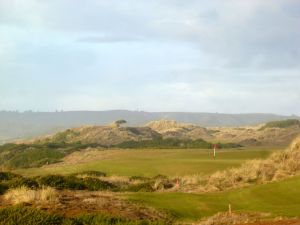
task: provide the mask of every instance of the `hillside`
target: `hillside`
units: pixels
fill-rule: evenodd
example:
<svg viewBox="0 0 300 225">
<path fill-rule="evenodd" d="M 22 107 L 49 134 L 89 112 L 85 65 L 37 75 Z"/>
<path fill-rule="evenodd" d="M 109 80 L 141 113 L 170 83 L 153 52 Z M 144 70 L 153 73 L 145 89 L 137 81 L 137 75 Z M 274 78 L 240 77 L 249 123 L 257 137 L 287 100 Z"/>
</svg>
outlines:
<svg viewBox="0 0 300 225">
<path fill-rule="evenodd" d="M 156 121 L 152 121 L 144 126 L 149 127 L 153 130 L 159 133 L 165 138 L 173 138 L 186 139 L 190 139 L 195 140 L 200 138 L 203 139 L 207 139 L 212 137 L 212 136 L 209 131 L 205 128 L 197 126 L 191 124 L 179 123 L 174 120 L 160 120 Z"/>
<path fill-rule="evenodd" d="M 249 114 L 230 114 L 208 113 L 167 112 L 148 112 L 138 111 L 116 110 L 109 111 L 81 111 L 59 112 L 32 112 L 30 111 L 21 113 L 17 112 L 0 111 L 0 143 L 14 139 L 31 138 L 37 136 L 54 133 L 65 129 L 87 125 L 103 125 L 108 124 L 119 119 L 125 119 L 128 123 L 129 126 L 141 126 L 151 121 L 163 119 L 171 120 L 175 120 L 181 123 L 189 123 L 203 127 L 212 126 L 232 126 L 230 127 L 258 124 L 276 120 L 281 120 L 293 118 L 299 119 L 299 117 L 293 116 L 285 116 L 270 114 L 261 114 L 257 113 Z"/>
<path fill-rule="evenodd" d="M 52 135 L 41 136 L 40 138 L 35 138 L 28 141 L 19 141 L 16 143 L 33 143 L 38 141 L 44 143 L 75 143 L 79 142 L 83 144 L 98 144 L 104 146 L 112 146 L 127 142 L 140 142 L 138 143 L 132 143 L 126 147 L 134 146 L 132 144 L 137 147 L 139 143 L 141 148 L 148 146 L 156 147 L 155 146 L 163 143 L 158 139 L 169 140 L 191 140 L 195 141 L 201 139 L 213 143 L 233 143 L 245 146 L 252 146 L 285 147 L 289 145 L 293 139 L 300 134 L 300 124 L 299 120 L 292 120 L 274 121 L 256 126 L 240 127 L 214 127 L 206 128 L 191 124 L 178 122 L 173 120 L 159 120 L 150 122 L 143 126 L 139 127 L 119 127 L 114 125 L 102 126 L 84 126 L 65 130 Z M 141 141 L 153 141 L 156 140 L 156 143 L 150 144 L 145 142 L 142 145 Z"/>
<path fill-rule="evenodd" d="M 41 139 L 41 141 L 73 143 L 80 142 L 83 144 L 89 144 L 91 143 L 96 144 L 100 144 L 106 146 L 114 145 L 119 144 L 123 142 L 130 141 L 134 141 L 151 140 L 155 138 L 160 136 L 158 133 L 147 127 L 126 127 L 104 126 L 84 126 L 86 127 L 73 128 L 56 134 L 45 139 Z"/>
<path fill-rule="evenodd" d="M 300 133 L 300 123 L 292 123 L 288 126 L 272 126 L 268 124 L 275 124 L 280 122 L 280 124 L 284 123 L 289 124 L 291 120 L 286 120 L 284 121 L 276 121 L 258 126 L 248 127 L 229 128 L 224 127 L 212 128 L 208 129 L 213 133 L 213 139 L 222 142 L 230 142 L 239 143 L 243 145 L 250 146 L 262 146 L 260 145 L 269 146 L 277 146 L 284 147 L 290 144 Z"/>
<path fill-rule="evenodd" d="M 192 139 L 192 140 L 201 139 L 212 142 L 233 143 L 237 143 L 246 146 L 276 146 L 285 147 L 291 143 L 300 133 L 300 120 L 292 120 L 274 121 L 264 124 L 256 126 L 240 127 L 225 127 L 205 128 L 191 124 L 179 123 L 173 120 L 160 120 L 151 122 L 145 125 L 159 133 L 165 138 Z"/>
</svg>

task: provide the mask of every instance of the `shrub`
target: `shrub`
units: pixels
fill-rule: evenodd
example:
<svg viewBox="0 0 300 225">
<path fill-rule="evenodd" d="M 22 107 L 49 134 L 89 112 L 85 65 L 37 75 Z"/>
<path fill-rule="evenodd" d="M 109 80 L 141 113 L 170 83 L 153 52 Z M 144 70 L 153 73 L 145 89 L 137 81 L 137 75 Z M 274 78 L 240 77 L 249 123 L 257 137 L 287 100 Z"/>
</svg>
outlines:
<svg viewBox="0 0 300 225">
<path fill-rule="evenodd" d="M 3 194 L 8 188 L 8 186 L 0 183 L 0 194 Z"/>
<path fill-rule="evenodd" d="M 59 215 L 49 214 L 37 209 L 31 208 L 20 205 L 18 206 L 9 207 L 0 209 L 0 225 L 123 225 L 155 225 L 172 224 L 167 221 L 160 221 L 138 220 L 133 220 L 125 218 L 99 214 L 82 215 L 75 218 L 65 218 Z"/>
<path fill-rule="evenodd" d="M 78 190 L 82 190 L 86 188 L 82 180 L 74 176 L 69 176 L 65 177 L 60 175 L 46 175 L 48 176 L 40 177 L 38 180 L 40 186 L 47 186 L 54 187 L 58 189 L 67 189 Z"/>
<path fill-rule="evenodd" d="M 0 172 L 0 181 L 6 180 L 10 180 L 17 177 L 21 177 L 20 175 L 9 172 Z"/>
<path fill-rule="evenodd" d="M 136 192 L 151 192 L 155 191 L 153 187 L 154 187 L 154 182 L 143 182 L 145 183 L 132 184 L 128 186 L 125 190 L 125 191 Z"/>
<path fill-rule="evenodd" d="M 57 215 L 49 214 L 43 212 L 39 210 L 22 206 L 15 206 L 11 207 L 0 209 L 0 225 L 59 225 L 63 223 L 63 217 Z"/>
<path fill-rule="evenodd" d="M 13 179 L 8 182 L 7 183 L 10 189 L 11 188 L 15 188 L 24 186 L 30 188 L 38 188 L 39 186 L 38 182 L 36 180 L 29 178 L 20 177 Z"/>
<path fill-rule="evenodd" d="M 93 191 L 106 190 L 110 190 L 115 188 L 117 187 L 113 184 L 107 181 L 99 180 L 101 179 L 86 177 L 88 178 L 83 178 L 84 185 L 85 185 L 88 190 Z"/>
</svg>

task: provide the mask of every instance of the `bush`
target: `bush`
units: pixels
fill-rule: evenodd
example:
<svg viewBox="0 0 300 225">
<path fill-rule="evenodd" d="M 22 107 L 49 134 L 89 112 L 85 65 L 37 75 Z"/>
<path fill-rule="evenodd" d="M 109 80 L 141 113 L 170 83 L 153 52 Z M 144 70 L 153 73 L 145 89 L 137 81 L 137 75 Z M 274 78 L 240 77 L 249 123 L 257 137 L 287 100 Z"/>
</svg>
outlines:
<svg viewBox="0 0 300 225">
<path fill-rule="evenodd" d="M 99 180 L 101 179 L 86 177 L 88 178 L 83 178 L 84 185 L 85 185 L 88 190 L 93 191 L 106 190 L 110 190 L 115 188 L 117 187 L 113 184 L 107 181 Z"/>
<path fill-rule="evenodd" d="M 153 187 L 154 186 L 154 182 L 143 182 L 145 183 L 132 184 L 127 187 L 124 191 L 135 192 L 151 192 L 155 191 Z"/>
<path fill-rule="evenodd" d="M 10 180 L 17 177 L 21 177 L 20 175 L 9 172 L 0 172 L 0 181 L 6 180 Z"/>
<path fill-rule="evenodd" d="M 29 178 L 19 177 L 17 178 L 10 180 L 12 181 L 7 182 L 7 183 L 10 189 L 11 188 L 15 188 L 24 186 L 30 188 L 38 188 L 39 186 L 38 182 L 36 180 Z"/>
<path fill-rule="evenodd" d="M 170 222 L 164 221 L 133 220 L 129 219 L 120 217 L 116 217 L 108 215 L 98 214 L 85 215 L 79 216 L 75 218 L 66 218 L 58 215 L 50 214 L 44 212 L 40 210 L 20 205 L 18 206 L 8 207 L 0 210 L 0 225 L 123 225 L 156 225 L 171 224 Z"/>
<path fill-rule="evenodd" d="M 82 179 L 77 178 L 74 176 L 69 176 L 65 177 L 60 175 L 46 175 L 48 176 L 40 177 L 38 180 L 40 186 L 47 186 L 54 187 L 58 189 L 63 189 L 82 190 L 86 188 Z"/>
<path fill-rule="evenodd" d="M 173 149 L 184 148 L 194 148 L 205 149 L 209 149 L 213 147 L 213 144 L 205 141 L 206 140 L 201 139 L 193 140 L 185 139 L 185 140 L 174 138 L 168 138 L 164 139 L 160 137 L 157 137 L 150 140 L 133 141 L 129 141 L 121 143 L 115 146 L 115 147 L 122 148 L 133 148 L 131 149 L 140 148 L 169 148 Z M 224 144 L 219 143 L 220 148 L 233 148 L 242 147 L 241 145 L 232 143 Z"/>
<path fill-rule="evenodd" d="M 0 183 L 0 194 L 3 194 L 8 188 L 8 186 Z"/>
<path fill-rule="evenodd" d="M 43 212 L 39 210 L 22 206 L 12 206 L 14 207 L 3 208 L 5 209 L 0 209 L 0 225 L 59 225 L 63 223 L 63 217 L 57 215 L 49 214 Z"/>
</svg>

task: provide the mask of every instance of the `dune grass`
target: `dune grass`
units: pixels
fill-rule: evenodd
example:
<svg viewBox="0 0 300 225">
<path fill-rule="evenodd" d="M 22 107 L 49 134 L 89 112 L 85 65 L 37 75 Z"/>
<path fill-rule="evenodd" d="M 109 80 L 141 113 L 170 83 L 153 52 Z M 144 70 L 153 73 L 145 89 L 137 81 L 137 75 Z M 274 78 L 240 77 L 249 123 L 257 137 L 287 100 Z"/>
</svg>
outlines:
<svg viewBox="0 0 300 225">
<path fill-rule="evenodd" d="M 149 177 L 161 174 L 169 176 L 179 176 L 195 174 L 210 174 L 216 171 L 238 166 L 246 160 L 260 158 L 265 158 L 270 155 L 272 151 L 268 150 L 258 149 L 254 150 L 250 149 L 245 149 L 239 150 L 237 149 L 219 150 L 216 159 L 212 159 L 212 150 L 204 150 L 194 149 L 190 150 L 184 149 L 151 149 L 146 150 L 109 150 L 105 151 L 105 159 L 77 164 L 61 164 L 57 166 L 53 165 L 47 167 L 16 170 L 16 172 L 26 176 L 32 176 L 50 174 L 69 174 L 92 170 L 93 171 L 101 171 L 106 173 L 109 175 L 132 176 L 145 176 Z M 99 154 L 104 154 L 104 151 L 99 151 Z"/>
<path fill-rule="evenodd" d="M 260 212 L 271 213 L 270 217 L 280 216 L 293 217 L 300 216 L 300 176 L 283 181 L 268 183 L 268 184 L 252 186 L 247 188 L 239 189 L 218 193 L 201 194 L 179 193 L 134 193 L 122 195 L 131 201 L 132 201 L 144 204 L 158 209 L 167 211 L 180 220 L 196 220 L 213 215 L 218 212 L 227 211 L 228 209 L 228 204 L 231 204 L 234 211 L 241 212 Z"/>
</svg>

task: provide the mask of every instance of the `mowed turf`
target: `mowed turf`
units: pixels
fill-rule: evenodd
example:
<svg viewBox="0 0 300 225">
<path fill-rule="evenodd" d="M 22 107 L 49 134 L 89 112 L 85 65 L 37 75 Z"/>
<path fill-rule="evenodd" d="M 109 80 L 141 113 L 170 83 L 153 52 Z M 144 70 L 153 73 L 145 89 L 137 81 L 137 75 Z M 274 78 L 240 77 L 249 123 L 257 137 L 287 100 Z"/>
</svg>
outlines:
<svg viewBox="0 0 300 225">
<path fill-rule="evenodd" d="M 265 158 L 270 155 L 273 151 L 260 149 L 252 150 L 238 149 L 218 150 L 216 159 L 213 159 L 212 154 L 212 150 L 195 149 L 191 150 L 183 149 L 147 149 L 143 150 L 111 150 L 99 151 L 99 154 L 105 154 L 104 159 L 83 163 L 79 163 L 70 165 L 66 164 L 52 165 L 48 167 L 18 170 L 15 172 L 28 176 L 32 176 L 50 174 L 70 174 L 85 171 L 92 170 L 105 172 L 111 175 L 136 176 L 146 176 L 148 177 L 160 174 L 168 176 L 178 176 L 196 174 L 209 174 L 219 170 L 223 170 L 227 168 L 238 166 L 245 161 L 250 159 Z"/>
<path fill-rule="evenodd" d="M 200 194 L 178 193 L 135 193 L 122 195 L 126 198 L 132 201 L 136 202 L 169 212 L 179 220 L 196 220 L 213 215 L 218 212 L 224 212 L 228 210 L 228 204 L 231 204 L 233 211 L 246 212 L 260 212 L 271 213 L 270 217 L 284 216 L 289 217 L 293 217 L 300 216 L 300 177 L 295 177 L 284 181 L 276 182 L 239 189 L 229 191 L 220 193 Z"/>
</svg>

